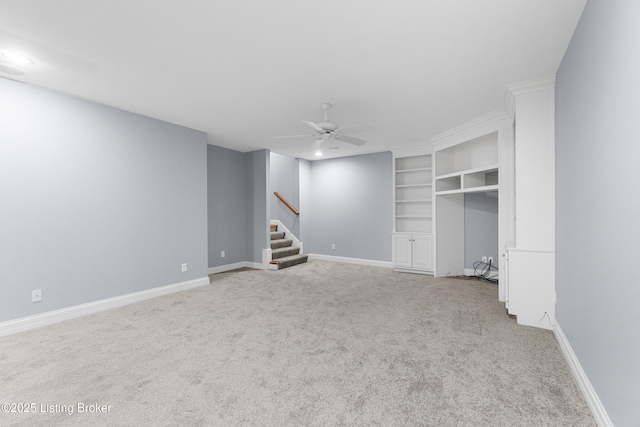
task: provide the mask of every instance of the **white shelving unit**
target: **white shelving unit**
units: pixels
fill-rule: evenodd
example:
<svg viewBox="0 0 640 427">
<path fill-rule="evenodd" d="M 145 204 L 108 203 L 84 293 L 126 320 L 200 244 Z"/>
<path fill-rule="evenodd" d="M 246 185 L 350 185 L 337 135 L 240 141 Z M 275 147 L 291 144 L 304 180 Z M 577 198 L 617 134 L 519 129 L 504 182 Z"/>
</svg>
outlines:
<svg viewBox="0 0 640 427">
<path fill-rule="evenodd" d="M 440 176 L 436 177 L 436 195 L 475 192 L 482 192 L 498 190 L 498 164 L 483 167 Z"/>
<path fill-rule="evenodd" d="M 464 197 L 466 193 L 479 192 L 499 192 L 498 207 L 498 254 L 505 253 L 506 242 L 513 240 L 512 226 L 513 210 L 512 206 L 513 182 L 512 174 L 513 142 L 512 117 L 504 112 L 494 112 L 444 133 L 431 140 L 434 160 L 434 221 L 433 225 L 434 239 L 434 276 L 464 275 L 465 233 L 465 224 Z M 504 301 L 504 261 L 499 259 L 499 298 Z"/>
<path fill-rule="evenodd" d="M 433 179 L 432 158 L 429 150 L 426 146 L 405 150 L 394 151 L 394 221 L 393 244 L 393 262 L 395 270 L 422 273 L 432 273 L 433 269 Z"/>
</svg>

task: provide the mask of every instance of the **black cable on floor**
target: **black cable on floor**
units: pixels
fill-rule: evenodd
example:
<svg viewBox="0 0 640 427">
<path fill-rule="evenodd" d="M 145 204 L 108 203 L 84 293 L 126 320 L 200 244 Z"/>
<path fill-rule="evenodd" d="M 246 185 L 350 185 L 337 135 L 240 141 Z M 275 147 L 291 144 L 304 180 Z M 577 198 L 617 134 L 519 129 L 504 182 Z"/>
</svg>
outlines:
<svg viewBox="0 0 640 427">
<path fill-rule="evenodd" d="M 498 268 L 490 262 L 477 261 L 473 264 L 475 277 L 479 280 L 486 281 L 491 283 L 498 284 Z"/>
</svg>

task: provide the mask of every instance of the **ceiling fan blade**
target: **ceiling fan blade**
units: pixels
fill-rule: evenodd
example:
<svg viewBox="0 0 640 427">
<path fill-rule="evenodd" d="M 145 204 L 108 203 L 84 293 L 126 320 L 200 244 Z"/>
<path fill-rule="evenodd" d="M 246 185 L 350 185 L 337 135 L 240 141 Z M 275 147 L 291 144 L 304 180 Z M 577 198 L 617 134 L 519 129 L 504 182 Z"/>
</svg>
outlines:
<svg viewBox="0 0 640 427">
<path fill-rule="evenodd" d="M 274 137 L 274 139 L 293 138 L 302 138 L 313 137 L 317 135 L 315 134 L 307 134 L 303 135 L 296 135 L 278 136 Z"/>
<path fill-rule="evenodd" d="M 302 122 L 306 124 L 317 132 L 320 133 L 325 133 L 325 130 L 313 122 L 302 120 Z"/>
<path fill-rule="evenodd" d="M 367 141 L 361 139 L 343 135 L 341 134 L 335 134 L 334 139 L 345 142 L 355 145 L 360 146 L 364 145 Z"/>
<path fill-rule="evenodd" d="M 349 133 L 362 132 L 373 131 L 376 129 L 372 126 L 367 124 L 365 125 L 353 126 L 345 128 L 340 128 L 339 131 L 342 134 Z"/>
</svg>

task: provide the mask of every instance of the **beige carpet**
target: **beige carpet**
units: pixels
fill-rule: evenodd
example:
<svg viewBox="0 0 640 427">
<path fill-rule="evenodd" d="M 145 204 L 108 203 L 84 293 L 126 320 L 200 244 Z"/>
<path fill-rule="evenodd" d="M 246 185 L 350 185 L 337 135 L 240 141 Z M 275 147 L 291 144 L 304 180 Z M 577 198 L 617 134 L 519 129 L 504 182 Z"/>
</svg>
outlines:
<svg viewBox="0 0 640 427">
<path fill-rule="evenodd" d="M 0 392 L 2 402 L 36 403 L 36 413 L 0 413 L 0 425 L 104 425 L 239 426 L 589 426 L 595 424 L 551 332 L 517 325 L 497 299 L 497 286 L 489 283 L 397 273 L 387 269 L 314 261 L 280 271 L 248 270 L 212 276 L 212 285 L 13 335 L 0 338 Z"/>
</svg>

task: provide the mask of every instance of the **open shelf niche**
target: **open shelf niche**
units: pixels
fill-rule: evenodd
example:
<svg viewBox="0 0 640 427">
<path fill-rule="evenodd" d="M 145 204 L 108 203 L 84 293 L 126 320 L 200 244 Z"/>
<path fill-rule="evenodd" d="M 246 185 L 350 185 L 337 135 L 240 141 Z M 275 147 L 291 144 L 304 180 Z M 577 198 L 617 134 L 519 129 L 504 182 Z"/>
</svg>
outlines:
<svg viewBox="0 0 640 427">
<path fill-rule="evenodd" d="M 513 117 L 506 112 L 498 111 L 486 115 L 437 136 L 431 140 L 434 163 L 434 221 L 433 225 L 434 239 L 434 276 L 441 277 L 465 274 L 465 194 L 474 193 L 499 193 L 498 202 L 498 247 L 495 252 L 499 254 L 504 253 L 506 242 L 513 239 Z M 496 262 L 499 266 L 499 283 L 504 281 L 504 262 L 501 256 Z M 499 284 L 499 298 L 504 301 L 504 284 Z"/>
<path fill-rule="evenodd" d="M 498 189 L 498 136 L 497 131 L 474 139 L 436 152 L 436 165 L 435 190 L 436 194 L 451 194 L 455 193 L 492 191 Z"/>
</svg>

